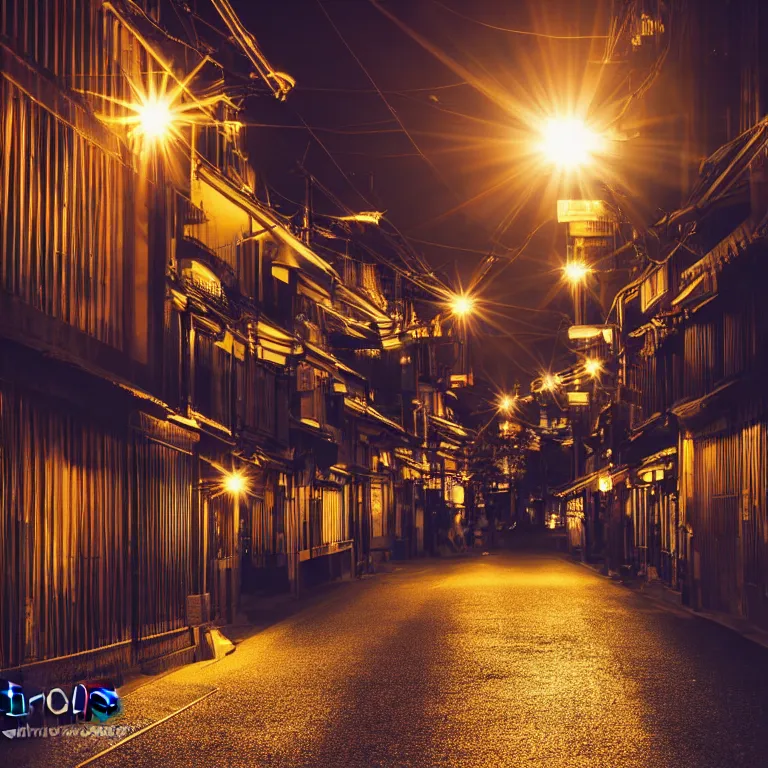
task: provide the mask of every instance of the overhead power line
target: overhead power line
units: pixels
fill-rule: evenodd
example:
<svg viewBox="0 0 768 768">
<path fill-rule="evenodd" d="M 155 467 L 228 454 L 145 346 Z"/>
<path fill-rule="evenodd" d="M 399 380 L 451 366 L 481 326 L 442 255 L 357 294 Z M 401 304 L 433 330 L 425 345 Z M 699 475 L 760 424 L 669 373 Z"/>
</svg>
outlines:
<svg viewBox="0 0 768 768">
<path fill-rule="evenodd" d="M 403 133 L 414 148 L 430 168 L 439 182 L 453 195 L 458 199 L 462 199 L 444 178 L 430 158 L 426 155 L 402 121 L 397 112 L 391 105 L 362 62 L 351 47 L 325 8 L 321 0 L 317 0 L 317 4 L 333 29 L 352 57 L 358 65 L 378 94 L 386 107 L 401 128 Z"/>
<path fill-rule="evenodd" d="M 470 85 L 464 81 L 459 82 L 426 87 L 398 89 L 382 89 L 381 92 L 392 95 L 429 92 L 451 89 Z M 373 88 L 369 89 L 358 89 L 334 87 L 319 87 L 298 85 L 296 91 L 319 92 L 345 93 L 356 94 L 379 94 L 378 90 Z"/>
<path fill-rule="evenodd" d="M 466 15 L 446 5 L 438 0 L 432 0 L 432 2 L 452 14 L 469 22 L 497 31 L 525 36 L 557 40 L 577 40 L 608 39 L 610 35 L 558 35 L 504 27 L 487 23 Z"/>
</svg>

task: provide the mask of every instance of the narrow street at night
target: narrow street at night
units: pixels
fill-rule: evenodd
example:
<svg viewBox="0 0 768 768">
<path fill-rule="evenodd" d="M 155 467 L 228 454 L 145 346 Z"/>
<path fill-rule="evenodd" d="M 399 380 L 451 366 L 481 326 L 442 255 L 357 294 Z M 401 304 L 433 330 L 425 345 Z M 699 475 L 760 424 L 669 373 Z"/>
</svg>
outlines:
<svg viewBox="0 0 768 768">
<path fill-rule="evenodd" d="M 193 664 L 127 695 L 125 719 L 131 722 L 140 708 L 145 718 L 171 688 L 189 699 L 176 701 L 179 708 L 213 689 L 216 693 L 92 763 L 98 766 L 479 766 L 755 766 L 763 764 L 768 735 L 763 726 L 768 709 L 768 651 L 729 630 L 683 611 L 662 606 L 554 554 L 506 553 L 409 564 L 361 582 L 339 584 L 291 617 L 239 643 L 236 652 L 205 668 Z M 68 765 L 63 754 L 58 743 L 56 766 Z"/>
<path fill-rule="evenodd" d="M 768 0 L 9 0 L 0 11 L 0 768 L 315 767 L 768 768 L 768 311 Z"/>
</svg>

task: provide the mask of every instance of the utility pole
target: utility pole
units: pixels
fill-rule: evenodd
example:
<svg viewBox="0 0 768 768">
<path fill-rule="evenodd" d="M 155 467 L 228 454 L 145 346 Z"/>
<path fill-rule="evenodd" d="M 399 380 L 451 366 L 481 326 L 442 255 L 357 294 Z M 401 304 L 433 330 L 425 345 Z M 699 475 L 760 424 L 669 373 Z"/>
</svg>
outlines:
<svg viewBox="0 0 768 768">
<path fill-rule="evenodd" d="M 303 238 L 306 245 L 310 245 L 311 234 L 313 221 L 313 179 L 310 173 L 305 173 L 305 202 L 303 226 Z"/>
</svg>

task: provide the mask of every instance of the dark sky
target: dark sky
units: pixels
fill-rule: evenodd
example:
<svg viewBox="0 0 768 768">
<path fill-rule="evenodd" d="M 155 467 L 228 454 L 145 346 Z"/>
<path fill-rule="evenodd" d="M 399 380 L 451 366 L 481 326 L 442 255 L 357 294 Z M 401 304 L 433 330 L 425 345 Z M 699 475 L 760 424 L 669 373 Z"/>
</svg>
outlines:
<svg viewBox="0 0 768 768">
<path fill-rule="evenodd" d="M 289 170 L 306 154 L 305 165 L 353 210 L 382 209 L 436 268 L 441 268 L 452 281 L 466 285 L 494 241 L 503 258 L 481 288 L 492 328 L 477 331 L 474 347 L 475 370 L 505 389 L 518 377 L 526 388 L 528 379 L 551 365 L 561 315 L 540 309 L 568 309 L 563 296 L 550 296 L 565 249 L 564 233 L 553 224 L 542 224 L 553 215 L 557 193 L 547 187 L 546 171 L 530 166 L 530 150 L 520 144 L 520 123 L 531 108 L 546 112 L 553 102 L 578 89 L 598 41 L 547 39 L 492 29 L 481 24 L 560 35 L 604 33 L 608 21 L 596 15 L 594 1 L 543 0 L 533 3 L 496 0 L 383 0 L 382 5 L 434 48 L 429 52 L 366 0 L 277 0 L 269 4 L 236 0 L 235 5 L 274 67 L 293 75 L 298 85 L 283 105 L 264 97 L 249 102 L 249 147 L 253 163 L 264 170 L 270 185 L 288 198 L 301 200 L 303 181 Z M 515 248 L 541 223 L 541 229 L 522 255 L 510 264 L 502 246 Z M 339 213 L 318 195 L 315 205 L 326 213 Z M 314 128 L 325 149 L 301 127 L 301 119 Z M 297 127 L 265 129 L 262 124 Z M 446 64 L 446 58 L 459 65 L 459 71 Z M 467 72 L 477 87 L 465 84 Z M 295 207 L 285 202 L 286 214 Z"/>
</svg>

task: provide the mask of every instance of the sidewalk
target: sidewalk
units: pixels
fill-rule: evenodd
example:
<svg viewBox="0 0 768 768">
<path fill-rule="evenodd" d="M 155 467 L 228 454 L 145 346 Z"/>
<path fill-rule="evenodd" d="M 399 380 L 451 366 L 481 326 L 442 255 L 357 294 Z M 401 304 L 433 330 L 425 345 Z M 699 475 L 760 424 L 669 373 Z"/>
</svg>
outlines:
<svg viewBox="0 0 768 768">
<path fill-rule="evenodd" d="M 244 608 L 235 623 L 213 629 L 220 640 L 216 658 L 176 667 L 157 675 L 137 674 L 127 679 L 118 689 L 124 713 L 104 724 L 105 730 L 96 724 L 70 729 L 56 729 L 53 722 L 48 723 L 48 729 L 40 728 L 34 736 L 10 738 L 0 734 L 1 765 L 27 766 L 54 765 L 84 767 L 93 763 L 97 756 L 173 718 L 217 692 L 216 686 L 199 682 L 200 671 L 225 659 L 244 640 L 298 613 L 351 587 L 358 580 L 350 579 L 318 585 L 308 590 L 298 599 L 289 594 L 246 596 Z M 401 569 L 396 565 L 379 571 L 385 573 Z M 363 578 L 374 578 L 378 573 Z"/>
<path fill-rule="evenodd" d="M 660 583 L 650 582 L 640 582 L 638 586 L 624 582 L 617 576 L 605 574 L 601 565 L 588 563 L 578 560 L 567 555 L 562 556 L 568 562 L 590 569 L 598 575 L 615 583 L 672 612 L 680 612 L 718 624 L 767 649 L 768 649 L 768 632 L 754 625 L 746 619 L 715 611 L 696 610 L 682 603 L 680 593 Z"/>
</svg>

